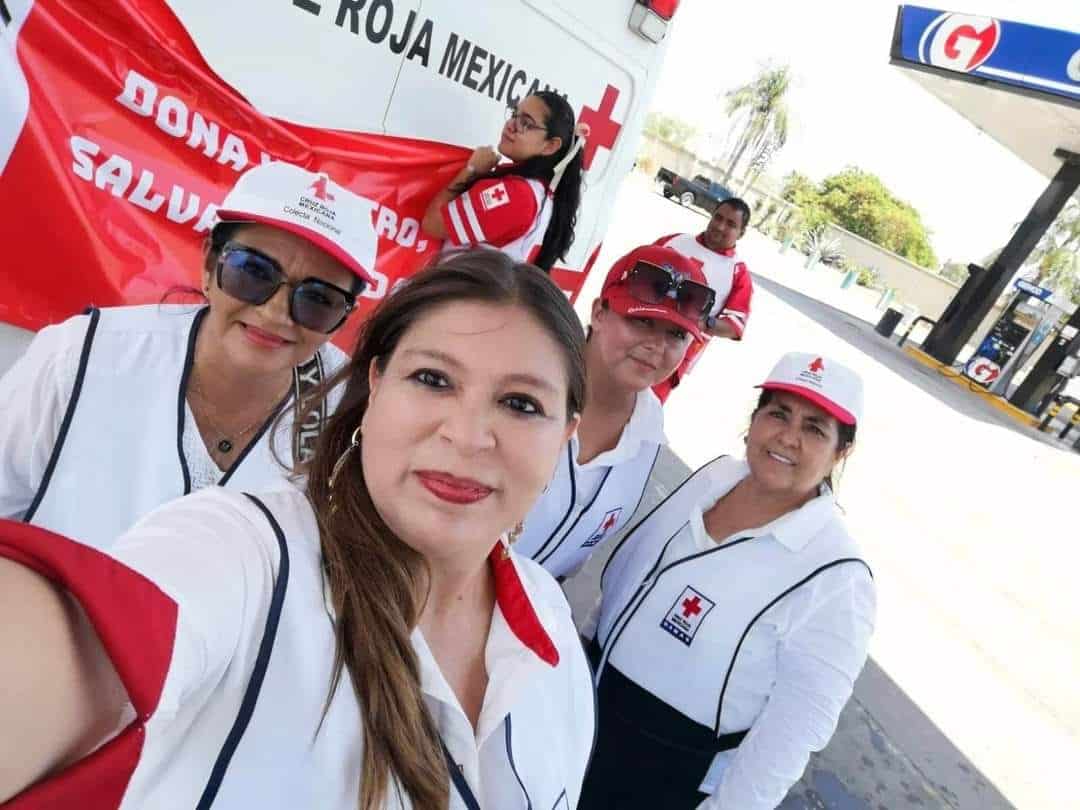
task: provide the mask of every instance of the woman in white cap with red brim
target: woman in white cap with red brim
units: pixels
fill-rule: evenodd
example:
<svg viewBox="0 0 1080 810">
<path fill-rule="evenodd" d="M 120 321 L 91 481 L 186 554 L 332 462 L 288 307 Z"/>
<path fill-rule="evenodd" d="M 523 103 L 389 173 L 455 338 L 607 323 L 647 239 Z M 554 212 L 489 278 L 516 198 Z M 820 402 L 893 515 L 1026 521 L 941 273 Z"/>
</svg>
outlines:
<svg viewBox="0 0 1080 810">
<path fill-rule="evenodd" d="M 309 453 L 330 405 L 324 400 L 307 402 L 299 418 L 308 428 L 295 444 L 289 434 L 296 411 L 290 412 L 278 431 L 271 428 L 276 416 L 342 363 L 345 355 L 327 342 L 347 319 L 361 290 L 371 281 L 378 242 L 370 221 L 374 204 L 322 176 L 285 163 L 273 162 L 248 170 L 227 194 L 205 247 L 201 284 L 206 306 L 154 305 L 95 309 L 39 332 L 19 361 L 0 380 L 0 517 L 22 520 L 79 538 L 92 546 L 105 547 L 139 517 L 168 500 L 213 484 L 256 492 L 286 482 L 283 466 Z"/>
<path fill-rule="evenodd" d="M 715 298 L 698 263 L 669 248 L 644 245 L 615 261 L 593 306 L 585 353 L 589 396 L 576 433 L 568 445 L 545 492 L 526 518 L 515 546 L 518 553 L 533 558 L 558 579 L 569 576 L 628 523 L 640 503 L 661 447 L 665 444 L 662 406 L 651 388 L 678 368 L 693 341 L 703 341 L 703 322 Z"/>
<path fill-rule="evenodd" d="M 582 810 L 652 808 L 671 810 L 773 810 L 802 774 L 810 753 L 826 746 L 865 659 L 876 612 L 872 574 L 843 523 L 833 497 L 832 471 L 851 451 L 862 409 L 862 382 L 854 372 L 829 358 L 792 352 L 779 361 L 763 384 L 746 439 L 746 459 L 720 457 L 697 471 L 625 536 L 602 573 L 602 594 L 592 646 L 598 689 L 599 741 L 580 805 Z"/>
</svg>

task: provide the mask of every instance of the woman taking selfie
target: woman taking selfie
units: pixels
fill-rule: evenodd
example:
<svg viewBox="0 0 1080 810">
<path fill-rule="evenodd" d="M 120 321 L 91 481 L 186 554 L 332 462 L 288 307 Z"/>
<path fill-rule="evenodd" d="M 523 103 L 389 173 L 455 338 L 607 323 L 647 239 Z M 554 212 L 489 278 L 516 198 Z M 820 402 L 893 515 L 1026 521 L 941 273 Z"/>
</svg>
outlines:
<svg viewBox="0 0 1080 810">
<path fill-rule="evenodd" d="M 584 173 L 581 150 L 589 133 L 586 125 L 575 126 L 575 114 L 566 99 L 554 92 L 542 91 L 524 98 L 508 112 L 508 120 L 502 131 L 497 150 L 479 146 L 448 187 L 435 196 L 428 205 L 422 223 L 427 234 L 446 240 L 447 247 L 486 245 L 498 248 L 517 260 L 530 263 L 549 271 L 556 261 L 563 259 L 573 242 Z M 500 155 L 512 162 L 500 166 Z"/>
<path fill-rule="evenodd" d="M 592 650 L 597 670 L 599 731 L 597 750 L 579 806 L 584 809 L 773 810 L 802 774 L 810 753 L 826 746 L 865 660 L 875 614 L 875 593 L 870 571 L 842 522 L 833 497 L 832 471 L 851 451 L 862 410 L 862 383 L 855 373 L 828 358 L 792 352 L 781 359 L 766 379 L 747 434 L 745 460 L 722 457 L 701 468 L 626 535 L 604 569 L 598 623 Z"/>
<path fill-rule="evenodd" d="M 593 304 L 585 352 L 589 395 L 576 432 L 543 495 L 526 518 L 515 547 L 519 554 L 531 557 L 557 578 L 568 577 L 629 521 L 641 501 L 661 446 L 665 443 L 662 406 L 651 388 L 672 374 L 693 342 L 703 340 L 702 323 L 714 298 L 699 266 L 670 248 L 647 246 L 635 249 L 615 262 L 606 278 L 599 298 Z"/>
<path fill-rule="evenodd" d="M 374 265 L 377 241 L 371 222 L 373 204 L 321 176 L 279 161 L 246 171 L 226 197 L 204 249 L 202 288 L 205 306 L 149 305 L 95 310 L 39 332 L 19 361 L 0 380 L 0 517 L 25 520 L 103 549 L 153 507 L 212 484 L 255 492 L 286 483 L 278 460 L 302 460 L 309 452 L 331 405 L 324 399 L 310 399 L 300 419 L 308 428 L 290 448 L 289 421 L 276 437 L 269 427 L 288 402 L 302 398 L 344 361 L 344 354 L 326 342 L 345 322 Z"/>
<path fill-rule="evenodd" d="M 167 505 L 147 516 L 112 547 L 111 557 L 35 528 L 8 523 L 0 532 L 0 636 L 5 682 L 0 692 L 0 801 L 17 793 L 11 808 L 54 806 L 374 810 L 378 808 L 575 808 L 594 735 L 591 676 L 564 598 L 549 574 L 511 552 L 503 537 L 536 499 L 576 423 L 584 395 L 583 330 L 564 296 L 542 272 L 491 250 L 461 255 L 419 275 L 385 300 L 363 327 L 355 355 L 342 374 L 347 387 L 307 469 L 307 492 L 286 489 L 256 497 L 213 487 Z"/>
</svg>

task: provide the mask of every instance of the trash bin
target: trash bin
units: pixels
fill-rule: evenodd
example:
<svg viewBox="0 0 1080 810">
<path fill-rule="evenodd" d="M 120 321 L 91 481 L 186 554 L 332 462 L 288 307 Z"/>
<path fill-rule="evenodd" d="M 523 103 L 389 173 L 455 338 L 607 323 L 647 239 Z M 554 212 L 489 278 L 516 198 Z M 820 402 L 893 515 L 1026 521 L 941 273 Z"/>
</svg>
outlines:
<svg viewBox="0 0 1080 810">
<path fill-rule="evenodd" d="M 903 311 L 892 308 L 888 308 L 881 317 L 875 328 L 877 333 L 886 338 L 890 338 L 899 324 L 903 317 Z"/>
</svg>

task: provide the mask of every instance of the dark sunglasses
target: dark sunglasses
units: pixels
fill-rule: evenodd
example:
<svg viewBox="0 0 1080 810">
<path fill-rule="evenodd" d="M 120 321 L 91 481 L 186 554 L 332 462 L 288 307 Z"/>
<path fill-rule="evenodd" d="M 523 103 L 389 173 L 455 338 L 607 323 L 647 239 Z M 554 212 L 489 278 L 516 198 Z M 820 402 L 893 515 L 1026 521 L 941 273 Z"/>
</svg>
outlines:
<svg viewBox="0 0 1080 810">
<path fill-rule="evenodd" d="M 624 283 L 629 294 L 637 300 L 651 304 L 661 304 L 668 298 L 674 298 L 678 313 L 695 321 L 707 316 L 715 303 L 715 293 L 713 289 L 703 284 L 686 279 L 680 274 L 666 268 L 644 261 L 638 261 L 627 274 Z"/>
<path fill-rule="evenodd" d="M 222 247 L 219 256 L 216 276 L 218 286 L 228 295 L 249 304 L 262 305 L 271 299 L 282 285 L 290 286 L 289 311 L 291 319 L 301 327 L 324 334 L 331 333 L 341 325 L 355 306 L 357 293 L 362 292 L 365 282 L 358 278 L 355 292 L 346 290 L 318 278 L 311 277 L 292 283 L 276 260 L 250 247 L 230 241 Z"/>
</svg>

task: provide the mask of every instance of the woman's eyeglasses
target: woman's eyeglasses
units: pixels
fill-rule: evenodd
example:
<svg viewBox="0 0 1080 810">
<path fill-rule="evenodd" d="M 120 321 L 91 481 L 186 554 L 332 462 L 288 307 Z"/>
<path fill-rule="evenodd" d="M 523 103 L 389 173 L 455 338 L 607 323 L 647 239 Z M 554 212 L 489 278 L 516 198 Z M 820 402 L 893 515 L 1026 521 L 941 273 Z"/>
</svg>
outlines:
<svg viewBox="0 0 1080 810">
<path fill-rule="evenodd" d="M 519 132 L 527 132 L 533 130 L 540 130 L 547 131 L 547 126 L 538 123 L 527 113 L 521 112 L 513 107 L 506 107 L 506 120 L 510 123 L 513 130 Z"/>
<path fill-rule="evenodd" d="M 361 292 L 365 283 L 362 279 L 357 279 L 358 289 L 353 293 L 321 279 L 311 277 L 292 283 L 276 260 L 242 244 L 229 242 L 221 249 L 217 266 L 217 284 L 228 295 L 249 304 L 262 305 L 271 299 L 282 285 L 290 286 L 289 315 L 295 323 L 307 329 L 324 334 L 331 333 L 341 325 L 355 306 L 357 292 Z"/>
<path fill-rule="evenodd" d="M 626 275 L 624 283 L 629 294 L 637 300 L 651 304 L 660 304 L 669 298 L 674 299 L 677 311 L 686 317 L 697 320 L 707 316 L 715 303 L 715 293 L 713 289 L 705 285 L 687 279 L 680 274 L 663 267 L 639 260 Z"/>
</svg>

